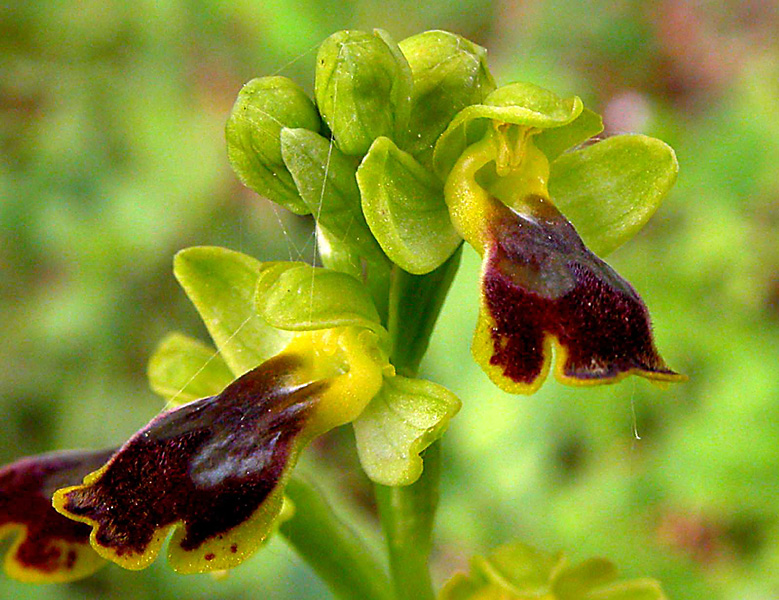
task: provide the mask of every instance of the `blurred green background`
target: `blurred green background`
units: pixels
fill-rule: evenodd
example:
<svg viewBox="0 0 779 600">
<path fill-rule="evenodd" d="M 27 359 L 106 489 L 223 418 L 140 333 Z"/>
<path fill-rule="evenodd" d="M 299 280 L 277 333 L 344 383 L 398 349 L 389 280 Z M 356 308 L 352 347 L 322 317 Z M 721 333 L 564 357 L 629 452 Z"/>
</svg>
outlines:
<svg viewBox="0 0 779 600">
<path fill-rule="evenodd" d="M 610 132 L 640 132 L 662 138 L 676 149 L 681 167 L 679 183 L 640 237 L 610 256 L 610 263 L 637 287 L 652 311 L 658 344 L 668 363 L 691 379 L 664 391 L 635 378 L 603 389 L 568 389 L 550 381 L 535 397 L 510 397 L 496 391 L 470 359 L 469 344 L 477 309 L 477 257 L 469 249 L 424 366 L 424 374 L 458 392 L 465 405 L 445 439 L 445 471 L 433 569 L 439 582 L 467 564 L 468 557 L 516 537 L 548 550 L 564 549 L 576 560 L 599 554 L 617 562 L 625 576 L 657 576 L 672 598 L 779 599 L 779 122 L 779 8 L 776 2 L 693 1 L 487 2 L 478 0 L 432 3 L 369 0 L 320 3 L 312 0 L 123 2 L 116 0 L 5 2 L 0 9 L 0 417 L 3 423 L 0 463 L 55 448 L 109 446 L 124 440 L 162 407 L 145 383 L 145 363 L 161 335 L 175 328 L 208 338 L 171 274 L 171 257 L 182 246 L 220 244 L 266 259 L 311 258 L 311 222 L 275 208 L 241 186 L 229 170 L 223 140 L 223 125 L 241 84 L 257 75 L 287 74 L 311 92 L 316 45 L 336 29 L 383 27 L 398 40 L 428 28 L 450 29 L 490 49 L 490 65 L 499 83 L 526 79 L 565 95 L 579 94 L 588 106 L 603 113 Z M 144 573 L 130 573 L 111 565 L 89 580 L 67 585 L 32 587 L 0 578 L 1 598 L 328 598 L 328 592 L 278 539 L 221 582 L 206 576 L 177 576 L 160 561 Z M 310 453 L 326 464 L 330 491 L 345 494 L 361 522 L 376 528 L 369 486 L 357 467 L 348 429 L 326 437 Z"/>
</svg>

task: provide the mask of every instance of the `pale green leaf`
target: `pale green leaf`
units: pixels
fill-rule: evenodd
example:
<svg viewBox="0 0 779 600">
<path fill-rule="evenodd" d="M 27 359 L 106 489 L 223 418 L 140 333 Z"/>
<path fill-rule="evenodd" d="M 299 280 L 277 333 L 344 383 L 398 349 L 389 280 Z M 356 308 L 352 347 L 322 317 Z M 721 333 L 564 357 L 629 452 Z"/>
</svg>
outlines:
<svg viewBox="0 0 779 600">
<path fill-rule="evenodd" d="M 377 311 L 365 286 L 353 277 L 345 273 L 314 267 L 300 263 L 278 263 L 264 272 L 257 285 L 256 296 L 257 311 L 266 322 L 279 329 L 291 331 L 316 330 L 352 325 L 364 327 L 383 332 Z"/>
<path fill-rule="evenodd" d="M 550 163 L 567 150 L 583 143 L 603 131 L 603 124 L 601 116 L 585 107 L 577 118 L 565 125 L 555 128 L 545 129 L 533 138 L 534 143 L 546 156 Z"/>
<path fill-rule="evenodd" d="M 380 31 L 373 33 L 356 30 L 345 30 L 333 34 L 322 43 L 318 52 L 315 79 L 315 94 L 318 108 L 329 127 L 340 150 L 348 156 L 361 156 L 367 151 L 374 139 L 380 136 L 393 136 L 397 130 L 404 130 L 408 118 L 411 89 L 411 71 L 405 59 L 395 43 L 386 32 Z"/>
<path fill-rule="evenodd" d="M 340 241 L 353 247 L 358 254 L 377 260 L 384 258 L 381 249 L 373 237 L 362 213 L 359 190 L 355 176 L 357 165 L 354 159 L 346 156 L 320 135 L 305 129 L 284 129 L 281 134 L 282 154 L 286 165 L 291 173 L 300 194 L 317 222 Z"/>
<path fill-rule="evenodd" d="M 433 149 L 438 138 L 459 111 L 473 104 L 483 103 L 488 94 L 495 89 L 495 82 L 487 66 L 485 49 L 456 34 L 445 31 L 427 31 L 402 40 L 399 45 L 411 68 L 413 79 L 413 89 L 411 101 L 411 115 L 407 134 L 400 146 L 409 152 L 425 167 L 432 168 Z"/>
<path fill-rule="evenodd" d="M 465 148 L 482 137 L 486 129 L 486 123 L 490 121 L 499 124 L 505 123 L 540 129 L 558 128 L 571 123 L 582 113 L 583 107 L 581 100 L 576 96 L 565 99 L 560 98 L 550 91 L 528 83 L 516 83 L 498 88 L 489 95 L 483 104 L 477 104 L 466 107 L 455 117 L 437 141 L 434 153 L 434 165 L 436 173 L 444 180 Z"/>
<path fill-rule="evenodd" d="M 283 163 L 281 152 L 280 132 L 283 127 L 299 127 L 317 131 L 321 128 L 319 115 L 313 103 L 298 85 L 284 77 L 275 76 L 253 79 L 242 87 L 225 128 L 228 157 L 235 172 L 243 183 L 258 193 L 298 214 L 305 214 L 309 211 L 300 197 L 290 174 Z"/>
<path fill-rule="evenodd" d="M 667 596 L 664 593 L 658 581 L 647 579 L 639 579 L 637 580 L 625 581 L 613 583 L 599 588 L 588 593 L 582 600 L 667 600 Z"/>
</svg>

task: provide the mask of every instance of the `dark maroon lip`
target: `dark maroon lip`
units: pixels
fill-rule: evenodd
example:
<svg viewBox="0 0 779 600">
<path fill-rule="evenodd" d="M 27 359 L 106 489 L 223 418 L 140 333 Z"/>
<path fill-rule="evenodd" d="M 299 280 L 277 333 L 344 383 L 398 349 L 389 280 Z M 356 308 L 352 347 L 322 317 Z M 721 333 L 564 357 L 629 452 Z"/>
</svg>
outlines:
<svg viewBox="0 0 779 600">
<path fill-rule="evenodd" d="M 585 246 L 575 229 L 548 200 L 528 198 L 528 206 L 533 208 L 527 214 L 501 206 L 490 228 L 491 243 L 487 250 L 482 282 L 485 308 L 494 322 L 491 333 L 493 348 L 490 364 L 500 367 L 507 378 L 519 384 L 531 384 L 543 375 L 548 349 L 545 339 L 551 335 L 563 350 L 558 371 L 564 378 L 585 381 L 610 380 L 630 372 L 659 377 L 677 375 L 667 367 L 654 346 L 649 314 L 643 302 L 632 286 Z"/>
<path fill-rule="evenodd" d="M 73 517 L 86 520 L 96 526 L 95 543 L 125 557 L 143 555 L 160 530 L 181 522 L 186 530 L 179 544 L 184 551 L 193 551 L 207 541 L 222 536 L 250 518 L 277 487 L 285 471 L 295 460 L 306 422 L 316 405 L 316 399 L 329 387 L 327 380 L 301 385 L 292 376 L 299 363 L 293 356 L 279 356 L 250 371 L 230 385 L 220 395 L 195 401 L 159 415 L 122 447 L 95 481 L 65 493 L 63 509 Z"/>
<path fill-rule="evenodd" d="M 97 469 L 109 459 L 115 450 L 87 451 L 76 451 L 56 452 L 25 458 L 0 469 L 0 527 L 17 525 L 24 528 L 22 540 L 15 549 L 12 559 L 26 569 L 39 572 L 43 577 L 59 571 L 69 572 L 77 568 L 78 553 L 72 548 L 63 554 L 60 543 L 88 546 L 90 529 L 87 525 L 70 520 L 56 512 L 52 506 L 51 499 L 55 490 L 61 487 L 80 483 L 84 476 Z"/>
</svg>

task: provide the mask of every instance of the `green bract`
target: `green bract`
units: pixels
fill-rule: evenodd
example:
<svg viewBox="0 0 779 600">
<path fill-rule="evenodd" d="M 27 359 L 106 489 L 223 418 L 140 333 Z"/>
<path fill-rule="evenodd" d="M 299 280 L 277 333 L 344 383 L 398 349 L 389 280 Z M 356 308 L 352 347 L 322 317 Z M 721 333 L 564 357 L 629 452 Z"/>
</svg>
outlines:
<svg viewBox="0 0 779 600">
<path fill-rule="evenodd" d="M 542 130 L 561 127 L 573 122 L 583 111 L 582 101 L 577 96 L 563 100 L 549 91 L 529 83 L 514 83 L 497 89 L 488 96 L 483 104 L 474 104 L 462 110 L 452 121 L 436 143 L 433 160 L 436 172 L 444 180 L 466 147 L 484 137 L 488 121 L 518 125 Z"/>
<path fill-rule="evenodd" d="M 373 482 L 389 486 L 402 486 L 412 484 L 422 474 L 423 464 L 419 454 L 443 434 L 451 418 L 460 410 L 460 400 L 444 387 L 427 381 L 396 376 L 385 378 L 383 388 L 353 424 L 358 452 L 363 469 Z"/>
<path fill-rule="evenodd" d="M 375 141 L 357 171 L 357 177 L 362 199 L 362 209 L 372 232 L 389 258 L 406 271 L 416 274 L 423 274 L 435 269 L 447 259 L 460 243 L 460 237 L 451 225 L 439 180 L 423 167 L 410 155 L 399 149 L 390 139 L 382 137 Z"/>
<path fill-rule="evenodd" d="M 405 131 L 409 112 L 411 88 L 411 71 L 403 55 L 387 33 L 377 30 L 373 34 L 355 30 L 337 32 L 323 42 L 318 52 L 315 85 L 315 93 L 317 105 L 340 150 L 347 155 L 362 155 L 367 151 L 374 139 L 380 136 L 394 137 Z"/>
<path fill-rule="evenodd" d="M 582 238 L 595 253 L 604 256 L 632 238 L 646 223 L 656 210 L 676 180 L 678 165 L 674 152 L 668 145 L 657 139 L 641 135 L 622 135 L 612 137 L 580 150 L 562 155 L 552 163 L 549 184 L 549 190 L 554 202 L 576 227 Z"/>
<path fill-rule="evenodd" d="M 162 340 L 149 361 L 147 372 L 150 385 L 153 391 L 165 398 L 172 405 L 179 405 L 217 393 L 223 389 L 234 379 L 234 375 L 225 362 L 215 349 L 195 339 L 180 333 L 171 333 Z"/>
<path fill-rule="evenodd" d="M 309 211 L 297 192 L 295 185 L 282 160 L 279 133 L 282 127 L 297 127 L 318 131 L 320 127 L 319 115 L 312 102 L 298 85 L 284 77 L 275 76 L 254 79 L 243 86 L 236 101 L 226 127 L 228 157 L 234 170 L 243 183 L 258 193 L 267 197 L 298 214 L 305 214 Z"/>
<path fill-rule="evenodd" d="M 603 559 L 590 559 L 575 565 L 570 565 L 562 553 L 552 554 L 541 552 L 520 543 L 513 543 L 497 548 L 487 557 L 474 557 L 471 562 L 471 575 L 457 574 L 442 589 L 439 600 L 525 600 L 531 598 L 550 600 L 666 600 L 665 596 L 658 582 L 648 579 L 617 581 L 617 567 Z"/>
<path fill-rule="evenodd" d="M 247 255 L 217 247 L 193 247 L 179 252 L 174 259 L 174 274 L 197 309 L 225 362 L 237 376 L 255 367 L 283 349 L 291 338 L 290 334 L 273 328 L 255 314 L 254 307 L 254 296 L 259 276 L 265 265 Z"/>
<path fill-rule="evenodd" d="M 444 31 L 428 31 L 405 39 L 398 44 L 410 66 L 413 77 L 413 90 L 411 100 L 411 113 L 408 128 L 403 147 L 427 168 L 432 167 L 433 148 L 437 139 L 458 112 L 471 104 L 481 103 L 496 86 L 485 60 L 487 53 L 485 49 L 456 34 Z"/>
</svg>

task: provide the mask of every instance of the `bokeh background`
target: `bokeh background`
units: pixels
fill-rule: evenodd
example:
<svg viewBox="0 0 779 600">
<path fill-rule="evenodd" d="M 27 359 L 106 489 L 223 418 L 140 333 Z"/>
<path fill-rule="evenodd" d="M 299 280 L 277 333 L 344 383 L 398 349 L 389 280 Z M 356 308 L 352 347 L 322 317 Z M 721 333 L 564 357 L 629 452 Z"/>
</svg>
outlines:
<svg viewBox="0 0 779 600">
<path fill-rule="evenodd" d="M 564 95 L 579 94 L 588 106 L 604 114 L 609 132 L 642 132 L 664 139 L 676 149 L 681 167 L 678 184 L 642 234 L 610 257 L 611 264 L 637 287 L 652 311 L 658 344 L 669 363 L 691 380 L 663 391 L 639 379 L 599 389 L 567 389 L 551 381 L 534 397 L 510 397 L 496 391 L 470 359 L 469 343 L 476 312 L 476 255 L 468 249 L 424 366 L 424 374 L 458 392 L 465 405 L 445 438 L 445 471 L 433 562 L 437 581 L 466 566 L 468 557 L 516 537 L 548 550 L 565 549 L 575 561 L 598 554 L 615 560 L 626 577 L 657 576 L 672 598 L 774 600 L 779 597 L 779 128 L 779 7 L 773 1 L 460 1 L 433 3 L 370 0 L 331 2 L 272 0 L 126 2 L 107 0 L 11 2 L 0 7 L 0 463 L 58 447 L 106 447 L 124 440 L 162 407 L 145 383 L 145 363 L 160 337 L 173 328 L 208 338 L 171 274 L 172 253 L 191 244 L 225 245 L 267 260 L 312 257 L 311 220 L 288 215 L 242 187 L 230 171 L 224 148 L 223 125 L 242 82 L 262 74 L 287 74 L 311 92 L 316 45 L 336 29 L 383 27 L 399 39 L 429 28 L 450 29 L 488 48 L 491 67 L 499 83 L 526 79 Z M 69 585 L 31 587 L 0 578 L 1 598 L 328 598 L 328 592 L 278 539 L 221 582 L 206 576 L 177 576 L 161 562 L 138 574 L 110 565 L 93 578 Z M 357 467 L 348 428 L 320 441 L 310 454 L 325 466 L 325 483 L 337 504 L 376 531 L 370 488 Z"/>
</svg>

